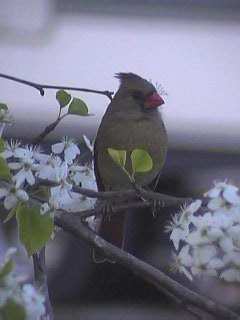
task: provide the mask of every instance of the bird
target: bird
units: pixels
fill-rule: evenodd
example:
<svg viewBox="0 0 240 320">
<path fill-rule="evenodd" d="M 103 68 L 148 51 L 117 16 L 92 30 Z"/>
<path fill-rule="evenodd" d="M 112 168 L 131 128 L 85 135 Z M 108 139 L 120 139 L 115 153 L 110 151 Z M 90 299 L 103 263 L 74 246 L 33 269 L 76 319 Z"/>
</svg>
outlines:
<svg viewBox="0 0 240 320">
<path fill-rule="evenodd" d="M 108 106 L 98 129 L 94 145 L 94 169 L 97 185 L 99 191 L 121 191 L 133 188 L 132 184 L 128 177 L 118 165 L 113 161 L 108 152 L 108 148 L 127 151 L 126 164 L 127 170 L 131 171 L 131 165 L 130 154 L 135 149 L 143 149 L 148 152 L 151 157 L 154 165 L 150 171 L 143 173 L 136 173 L 135 178 L 136 185 L 143 187 L 151 186 L 159 176 L 165 162 L 167 151 L 168 141 L 166 129 L 161 114 L 157 109 L 164 104 L 164 100 L 158 92 L 155 86 L 149 81 L 133 73 L 119 72 L 115 76 L 120 82 L 119 88 Z M 110 243 L 120 248 L 125 250 L 126 239 L 124 230 L 126 227 L 126 214 L 118 213 L 111 216 L 109 219 L 102 217 L 98 227 L 97 233 Z"/>
</svg>

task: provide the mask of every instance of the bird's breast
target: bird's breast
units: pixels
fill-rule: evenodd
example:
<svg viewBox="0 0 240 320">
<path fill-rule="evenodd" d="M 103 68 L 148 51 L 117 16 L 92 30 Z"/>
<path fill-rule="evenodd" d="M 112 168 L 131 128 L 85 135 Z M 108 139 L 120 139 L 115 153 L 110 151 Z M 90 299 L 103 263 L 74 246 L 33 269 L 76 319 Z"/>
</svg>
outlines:
<svg viewBox="0 0 240 320">
<path fill-rule="evenodd" d="M 97 135 L 96 145 L 97 153 L 95 161 L 97 161 L 98 173 L 105 188 L 109 190 L 119 190 L 119 189 L 131 187 L 129 179 L 120 167 L 117 166 L 110 157 L 107 151 L 108 148 L 118 149 L 127 151 L 126 169 L 131 173 L 131 165 L 130 154 L 135 149 L 144 149 L 149 153 L 153 161 L 153 168 L 150 172 L 136 174 L 135 178 L 138 185 L 148 185 L 157 175 L 162 168 L 165 160 L 167 149 L 167 134 L 161 116 L 156 113 L 154 115 L 144 114 L 130 114 L 126 115 L 119 115 L 115 114 L 102 122 Z"/>
</svg>

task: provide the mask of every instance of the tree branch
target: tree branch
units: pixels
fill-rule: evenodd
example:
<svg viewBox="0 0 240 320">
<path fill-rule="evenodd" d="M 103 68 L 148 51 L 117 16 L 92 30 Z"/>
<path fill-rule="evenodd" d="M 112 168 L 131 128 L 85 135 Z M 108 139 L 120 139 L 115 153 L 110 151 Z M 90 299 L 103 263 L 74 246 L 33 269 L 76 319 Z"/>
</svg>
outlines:
<svg viewBox="0 0 240 320">
<path fill-rule="evenodd" d="M 198 309 L 203 310 L 219 319 L 240 320 L 240 316 L 227 308 L 185 287 L 172 279 L 161 271 L 135 257 L 132 255 L 114 246 L 103 239 L 87 227 L 81 220 L 78 215 L 62 211 L 55 214 L 55 224 L 67 232 L 73 234 L 76 238 L 81 239 L 88 243 L 88 244 L 101 251 L 104 256 L 109 259 L 115 261 L 128 269 L 135 274 L 139 276 L 156 287 L 159 291 L 163 290 L 168 292 L 175 297 L 180 300 L 182 305 L 187 307 L 188 311 L 190 306 L 197 307 Z"/>
<path fill-rule="evenodd" d="M 137 187 L 137 189 L 136 190 L 132 189 L 121 191 L 96 191 L 76 186 L 74 186 L 73 191 L 81 194 L 91 198 L 95 198 L 105 200 L 129 200 L 139 198 L 143 198 L 141 199 L 148 200 L 158 201 L 163 204 L 161 205 L 164 206 L 174 206 L 181 205 L 188 202 L 194 200 L 190 198 L 188 198 L 176 197 L 156 192 L 146 190 L 143 188 Z"/>
<path fill-rule="evenodd" d="M 20 83 L 34 88 L 38 90 L 43 97 L 45 93 L 44 89 L 54 89 L 56 90 L 61 89 L 73 91 L 79 91 L 83 92 L 94 93 L 106 96 L 107 97 L 112 101 L 112 96 L 114 93 L 114 92 L 106 90 L 103 91 L 99 90 L 90 89 L 86 88 L 82 88 L 65 86 L 59 86 L 51 85 L 41 84 L 34 82 L 28 81 L 23 79 L 8 75 L 0 73 L 0 77 Z"/>
<path fill-rule="evenodd" d="M 172 207 L 182 205 L 189 202 L 195 200 L 191 198 L 176 197 L 169 195 L 147 190 L 141 187 L 136 186 L 136 189 L 131 189 L 120 191 L 97 191 L 90 189 L 84 188 L 77 186 L 73 186 L 72 191 L 80 194 L 90 198 L 94 198 L 102 200 L 107 200 L 111 201 L 118 200 L 139 200 L 139 204 L 141 199 L 147 203 L 144 207 L 148 207 L 151 205 L 150 201 L 158 201 L 162 207 Z M 42 179 L 38 178 L 38 182 L 33 186 L 37 188 L 41 185 L 52 187 L 58 185 L 57 183 L 46 179 Z"/>
</svg>

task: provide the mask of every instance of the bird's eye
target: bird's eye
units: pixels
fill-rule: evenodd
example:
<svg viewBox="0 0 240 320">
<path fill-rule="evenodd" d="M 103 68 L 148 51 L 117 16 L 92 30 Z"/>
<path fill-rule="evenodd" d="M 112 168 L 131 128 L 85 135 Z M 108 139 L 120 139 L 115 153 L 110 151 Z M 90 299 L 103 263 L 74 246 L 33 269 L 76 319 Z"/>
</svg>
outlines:
<svg viewBox="0 0 240 320">
<path fill-rule="evenodd" d="M 139 99 L 144 99 L 144 96 L 142 92 L 137 90 L 133 90 L 135 91 L 132 91 L 132 96 L 136 99 L 141 100 Z"/>
<path fill-rule="evenodd" d="M 150 92 L 146 95 L 146 99 L 153 95 L 156 91 L 154 90 Z"/>
</svg>

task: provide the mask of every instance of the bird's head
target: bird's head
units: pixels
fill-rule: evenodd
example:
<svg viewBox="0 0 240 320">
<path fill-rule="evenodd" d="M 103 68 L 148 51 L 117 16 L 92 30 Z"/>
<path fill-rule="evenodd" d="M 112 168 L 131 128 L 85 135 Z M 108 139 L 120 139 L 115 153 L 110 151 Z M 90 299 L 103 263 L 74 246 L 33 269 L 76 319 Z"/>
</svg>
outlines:
<svg viewBox="0 0 240 320">
<path fill-rule="evenodd" d="M 133 97 L 145 110 L 149 110 L 154 109 L 164 104 L 164 101 L 162 97 L 161 97 L 152 83 L 148 81 L 133 73 L 118 73 L 114 76 L 120 80 L 120 90 Z"/>
</svg>

